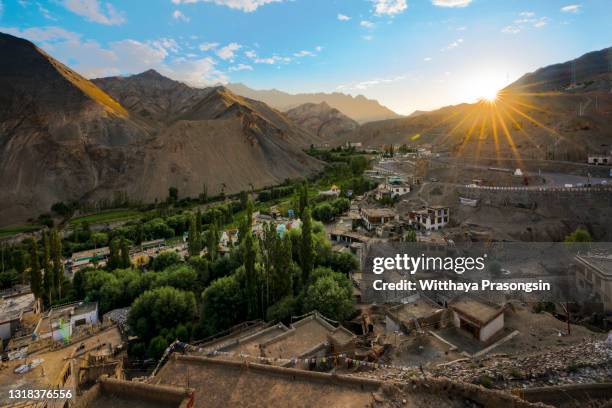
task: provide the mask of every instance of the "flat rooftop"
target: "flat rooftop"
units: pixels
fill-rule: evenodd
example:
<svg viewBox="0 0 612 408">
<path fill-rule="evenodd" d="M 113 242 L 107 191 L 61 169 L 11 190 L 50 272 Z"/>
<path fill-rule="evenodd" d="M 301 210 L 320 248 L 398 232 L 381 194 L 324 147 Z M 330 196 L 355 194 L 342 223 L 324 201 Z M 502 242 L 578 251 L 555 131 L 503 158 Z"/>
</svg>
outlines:
<svg viewBox="0 0 612 408">
<path fill-rule="evenodd" d="M 451 302 L 449 306 L 454 310 L 461 314 L 466 316 L 482 324 L 486 324 L 495 318 L 503 311 L 503 307 L 497 307 L 480 300 L 471 297 L 463 296 Z"/>
<path fill-rule="evenodd" d="M 604 276 L 612 278 L 612 255 L 580 255 L 576 256 L 576 260 L 582 263 L 592 267 L 598 270 Z"/>
<path fill-rule="evenodd" d="M 302 407 L 323 406 L 328 408 L 341 407 L 366 407 L 373 402 L 372 393 L 380 387 L 380 382 L 341 376 L 252 363 L 245 365 L 244 363 L 203 357 L 174 355 L 151 381 L 155 384 L 164 384 L 179 387 L 189 387 L 195 389 L 195 408 L 256 407 Z"/>
<path fill-rule="evenodd" d="M 244 337 L 237 342 L 223 348 L 222 351 L 238 353 L 242 353 L 250 356 L 257 357 L 261 356 L 261 351 L 260 344 L 267 342 L 289 330 L 284 324 L 279 324 L 274 326 L 264 329 L 249 336 Z"/>
<path fill-rule="evenodd" d="M 262 345 L 266 357 L 270 358 L 289 359 L 295 357 L 299 357 L 314 349 L 327 341 L 327 336 L 335 332 L 335 328 L 316 315 L 312 315 L 293 324 L 290 330 Z"/>
<path fill-rule="evenodd" d="M 103 379 L 77 399 L 75 408 L 183 408 L 189 406 L 190 390 L 185 388 L 180 388 L 162 385 L 157 385 L 113 379 Z"/>
<path fill-rule="evenodd" d="M 394 217 L 396 216 L 396 212 L 392 209 L 388 208 L 368 208 L 360 210 L 362 213 L 369 217 Z"/>
<path fill-rule="evenodd" d="M 31 293 L 9 296 L 0 299 L 0 323 L 13 320 L 19 318 L 23 312 L 28 311 L 33 309 L 35 303 L 35 299 L 33 293 Z"/>
<path fill-rule="evenodd" d="M 407 303 L 396 306 L 389 309 L 388 314 L 403 322 L 408 322 L 414 320 L 428 317 L 442 309 L 441 307 L 434 304 L 421 298 L 416 301 L 411 303 Z"/>
</svg>

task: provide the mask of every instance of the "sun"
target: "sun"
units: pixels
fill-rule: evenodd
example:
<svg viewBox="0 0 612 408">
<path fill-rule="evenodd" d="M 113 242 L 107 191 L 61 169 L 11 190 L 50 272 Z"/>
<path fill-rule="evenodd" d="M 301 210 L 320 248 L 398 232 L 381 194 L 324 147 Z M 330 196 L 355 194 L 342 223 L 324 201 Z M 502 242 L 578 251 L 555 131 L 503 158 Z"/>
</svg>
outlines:
<svg viewBox="0 0 612 408">
<path fill-rule="evenodd" d="M 480 99 L 486 102 L 490 103 L 494 103 L 498 99 L 499 93 L 496 89 L 489 89 L 491 90 L 486 90 L 481 93 Z"/>
<path fill-rule="evenodd" d="M 499 92 L 506 85 L 503 77 L 496 72 L 479 71 L 481 72 L 472 72 L 469 77 L 465 78 L 463 81 L 463 90 L 466 100 L 477 101 L 481 101 L 491 103 L 495 103 L 499 98 Z"/>
</svg>

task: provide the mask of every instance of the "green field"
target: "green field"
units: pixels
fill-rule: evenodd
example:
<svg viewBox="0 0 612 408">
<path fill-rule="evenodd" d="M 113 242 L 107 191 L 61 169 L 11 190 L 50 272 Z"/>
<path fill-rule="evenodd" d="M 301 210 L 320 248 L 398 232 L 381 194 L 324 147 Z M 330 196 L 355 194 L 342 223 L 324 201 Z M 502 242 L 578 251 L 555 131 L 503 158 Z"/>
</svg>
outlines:
<svg viewBox="0 0 612 408">
<path fill-rule="evenodd" d="M 27 225 L 25 226 L 20 226 L 0 228 L 0 238 L 3 238 L 15 235 L 17 234 L 31 232 L 39 229 L 42 227 L 35 225 Z"/>
<path fill-rule="evenodd" d="M 75 218 L 70 221 L 70 225 L 74 226 L 75 225 L 85 222 L 92 224 L 101 223 L 105 223 L 119 221 L 123 221 L 128 220 L 133 218 L 137 218 L 143 214 L 139 211 L 133 210 L 112 210 L 88 215 Z"/>
</svg>

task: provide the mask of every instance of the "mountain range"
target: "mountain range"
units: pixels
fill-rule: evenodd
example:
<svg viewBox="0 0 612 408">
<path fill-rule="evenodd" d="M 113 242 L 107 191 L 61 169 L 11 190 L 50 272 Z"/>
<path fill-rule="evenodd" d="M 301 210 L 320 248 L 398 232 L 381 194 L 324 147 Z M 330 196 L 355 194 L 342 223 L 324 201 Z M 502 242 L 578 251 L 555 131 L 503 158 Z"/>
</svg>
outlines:
<svg viewBox="0 0 612 408">
<path fill-rule="evenodd" d="M 180 196 L 197 196 L 206 185 L 209 194 L 230 193 L 277 184 L 289 178 L 300 178 L 319 171 L 323 164 L 302 152 L 302 148 L 321 139 L 295 125 L 282 114 L 261 102 L 238 96 L 223 87 L 195 89 L 151 71 L 129 77 L 114 77 L 89 81 L 50 56 L 27 40 L 0 33 L 0 180 L 0 190 L 4 192 L 0 205 L 0 225 L 14 224 L 47 211 L 53 203 L 61 201 L 94 201 L 111 198 L 116 191 L 126 192 L 129 198 L 149 202 L 166 199 L 169 186 L 178 188 Z"/>
<path fill-rule="evenodd" d="M 291 94 L 274 89 L 268 90 L 255 90 L 241 83 L 227 84 L 228 89 L 239 95 L 261 101 L 281 111 L 287 111 L 304 104 L 319 104 L 324 102 L 331 107 L 336 109 L 360 124 L 368 122 L 389 119 L 400 118 L 401 116 L 381 104 L 377 100 L 372 100 L 360 95 L 354 97 L 346 94 L 336 92 L 332 93 L 309 93 Z"/>
<path fill-rule="evenodd" d="M 312 144 L 358 141 L 376 147 L 386 144 L 428 145 L 438 150 L 446 150 L 456 157 L 470 156 L 547 158 L 582 161 L 587 153 L 609 153 L 612 140 L 612 80 L 608 63 L 612 58 L 612 48 L 589 53 L 575 60 L 549 66 L 527 74 L 500 92 L 496 100 L 450 106 L 427 112 L 418 111 L 407 117 L 400 117 L 374 101 L 337 93 L 292 95 L 277 91 L 254 91 L 240 84 L 199 89 L 165 77 L 153 70 L 132 76 L 86 79 L 26 40 L 0 33 L 0 189 L 0 226 L 20 223 L 49 211 L 52 204 L 61 201 L 95 202 L 112 198 L 118 192 L 125 193 L 130 199 L 151 202 L 165 199 L 171 186 L 178 188 L 180 197 L 197 196 L 206 187 L 209 194 L 230 193 L 277 184 L 288 179 L 302 178 L 320 171 L 325 164 L 303 153 L 303 149 Z M 374 118 L 387 119 L 366 122 Z"/>
<path fill-rule="evenodd" d="M 548 66 L 525 75 L 499 92 L 496 100 L 450 106 L 427 112 L 418 111 L 408 117 L 367 123 L 336 142 L 342 143 L 348 140 L 362 143 L 366 146 L 379 146 L 385 144 L 428 145 L 440 150 L 446 150 L 460 157 L 473 156 L 541 158 L 564 160 L 584 161 L 588 153 L 609 153 L 612 145 L 612 75 L 610 69 L 612 58 L 612 47 L 588 53 L 574 60 Z"/>
<path fill-rule="evenodd" d="M 338 110 L 329 106 L 325 101 L 318 104 L 310 103 L 304 104 L 285 112 L 286 116 L 296 124 L 321 138 L 322 140 L 331 141 L 355 130 L 359 127 L 358 123 L 342 113 Z"/>
</svg>

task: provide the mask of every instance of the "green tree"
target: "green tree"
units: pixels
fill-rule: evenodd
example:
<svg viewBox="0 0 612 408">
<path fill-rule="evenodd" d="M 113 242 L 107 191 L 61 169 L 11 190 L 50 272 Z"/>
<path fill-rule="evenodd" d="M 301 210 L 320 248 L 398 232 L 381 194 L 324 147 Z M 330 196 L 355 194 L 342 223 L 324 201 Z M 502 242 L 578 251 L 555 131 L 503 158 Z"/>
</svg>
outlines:
<svg viewBox="0 0 612 408">
<path fill-rule="evenodd" d="M 120 240 L 117 238 L 112 239 L 109 245 L 109 257 L 106 266 L 109 271 L 120 268 L 122 264 L 122 258 Z"/>
<path fill-rule="evenodd" d="M 292 294 L 284 297 L 274 304 L 268 307 L 266 314 L 266 321 L 284 321 L 288 320 L 291 316 L 295 314 L 297 310 L 297 301 Z"/>
<path fill-rule="evenodd" d="M 162 357 L 165 351 L 169 344 L 165 338 L 161 336 L 155 336 L 150 342 L 148 350 L 148 356 L 153 359 L 158 360 Z"/>
<path fill-rule="evenodd" d="M 571 243 L 577 243 L 592 242 L 593 240 L 589 232 L 586 230 L 582 228 L 577 228 L 575 231 L 565 237 L 564 242 Z"/>
<path fill-rule="evenodd" d="M 176 327 L 178 324 L 192 321 L 196 315 L 196 305 L 194 293 L 182 291 L 175 288 L 169 287 L 161 287 L 150 290 L 147 290 L 136 299 L 131 306 L 128 322 L 130 326 L 141 339 L 148 340 L 165 328 L 170 329 Z"/>
<path fill-rule="evenodd" d="M 178 264 L 182 261 L 180 255 L 173 251 L 165 251 L 156 256 L 152 261 L 151 264 L 152 269 L 156 271 L 161 271 L 172 265 Z"/>
<path fill-rule="evenodd" d="M 190 256 L 199 256 L 201 251 L 201 240 L 199 234 L 196 220 L 195 216 L 191 215 L 190 218 L 190 223 L 188 235 L 188 251 Z"/>
<path fill-rule="evenodd" d="M 31 290 L 35 297 L 39 299 L 43 297 L 42 277 L 40 265 L 39 260 L 37 242 L 35 238 L 32 238 L 30 245 L 30 284 Z"/>
<path fill-rule="evenodd" d="M 175 187 L 170 187 L 168 190 L 168 202 L 173 204 L 177 202 L 178 200 L 178 189 Z"/>
<path fill-rule="evenodd" d="M 43 262 L 42 266 L 44 270 L 43 283 L 43 287 L 45 298 L 47 304 L 51 304 L 53 299 L 52 296 L 54 289 L 53 268 L 51 260 L 51 252 L 50 245 L 49 236 L 46 230 L 42 234 L 43 246 Z"/>
<path fill-rule="evenodd" d="M 219 235 L 216 222 L 212 222 L 209 226 L 206 237 L 207 241 L 207 249 L 208 257 L 211 262 L 215 261 L 217 255 L 219 243 Z"/>
<path fill-rule="evenodd" d="M 256 251 L 254 238 L 251 232 L 251 221 L 250 217 L 247 217 L 247 232 L 243 242 L 244 258 L 244 264 L 246 284 L 246 293 L 248 305 L 248 311 L 249 317 L 256 317 L 258 308 L 257 283 L 257 278 L 255 265 L 256 261 Z M 249 208 L 252 213 L 252 203 L 249 199 L 247 206 L 247 215 L 249 212 Z"/>
<path fill-rule="evenodd" d="M 297 213 L 298 217 L 302 217 L 305 210 L 308 206 L 309 205 L 308 192 L 308 183 L 306 182 L 302 182 L 298 187 L 298 204 Z"/>
<path fill-rule="evenodd" d="M 208 189 L 206 184 L 203 184 L 202 191 L 199 195 L 199 197 L 200 203 L 205 204 L 208 200 Z"/>
<path fill-rule="evenodd" d="M 121 259 L 120 266 L 122 268 L 127 268 L 131 267 L 131 262 L 129 250 L 129 245 L 128 241 L 124 238 L 122 237 L 120 241 L 120 255 Z"/>
<path fill-rule="evenodd" d="M 202 303 L 201 322 L 204 327 L 207 334 L 213 334 L 226 329 L 242 321 L 246 318 L 245 301 L 242 291 L 235 275 L 231 275 L 213 281 L 210 286 L 203 291 L 202 296 Z"/>
<path fill-rule="evenodd" d="M 416 231 L 411 229 L 404 234 L 404 241 L 407 242 L 417 242 L 417 238 Z"/>
<path fill-rule="evenodd" d="M 62 298 L 62 289 L 64 281 L 64 269 L 62 259 L 62 245 L 61 238 L 57 229 L 53 229 L 51 233 L 50 252 L 53 263 L 53 267 L 54 287 L 57 294 L 58 300 Z"/>
<path fill-rule="evenodd" d="M 302 219 L 301 235 L 299 253 L 300 266 L 302 270 L 302 282 L 307 282 L 314 265 L 313 239 L 312 234 L 312 221 L 310 213 L 310 209 L 306 207 L 303 214 Z"/>
<path fill-rule="evenodd" d="M 304 312 L 317 310 L 326 316 L 332 319 L 341 321 L 348 318 L 352 314 L 354 302 L 352 295 L 351 284 L 347 277 L 339 273 L 329 273 L 318 277 L 314 283 L 308 287 L 304 301 Z"/>
<path fill-rule="evenodd" d="M 312 215 L 314 219 L 322 222 L 327 223 L 331 222 L 334 218 L 335 212 L 332 206 L 328 203 L 323 203 L 316 206 L 313 211 Z"/>
</svg>

